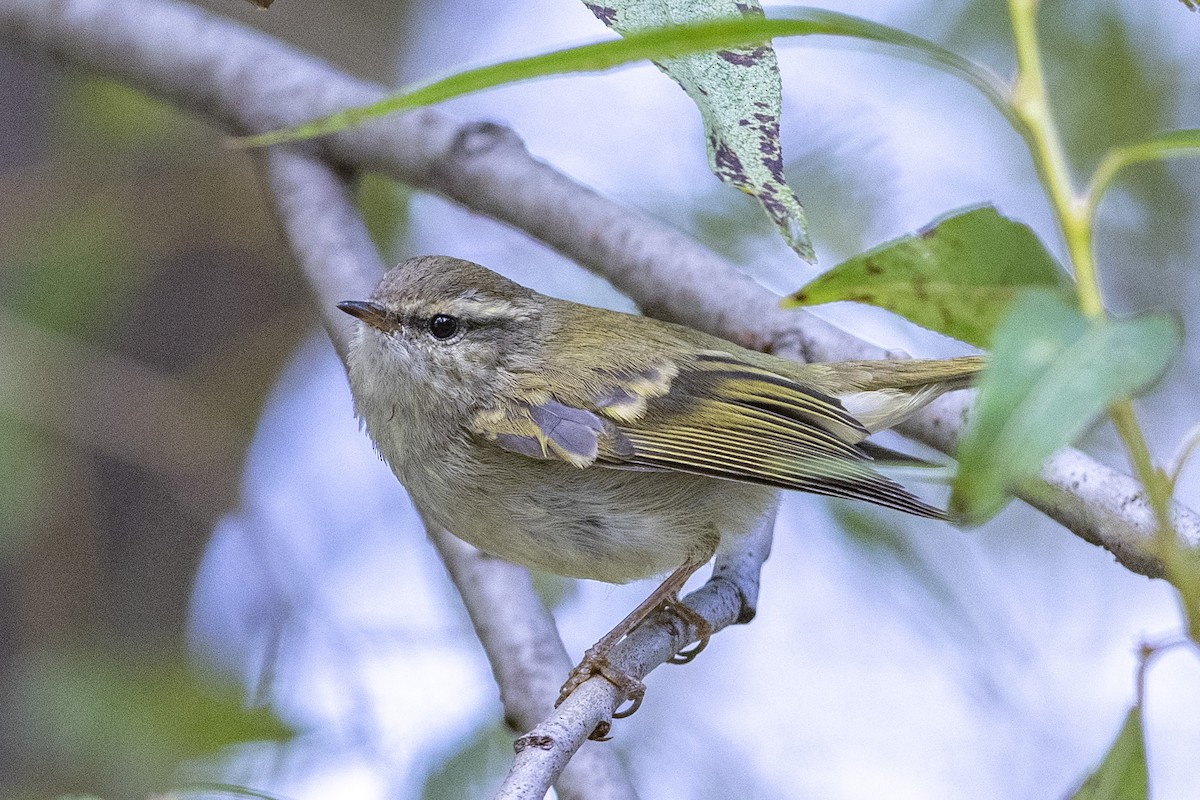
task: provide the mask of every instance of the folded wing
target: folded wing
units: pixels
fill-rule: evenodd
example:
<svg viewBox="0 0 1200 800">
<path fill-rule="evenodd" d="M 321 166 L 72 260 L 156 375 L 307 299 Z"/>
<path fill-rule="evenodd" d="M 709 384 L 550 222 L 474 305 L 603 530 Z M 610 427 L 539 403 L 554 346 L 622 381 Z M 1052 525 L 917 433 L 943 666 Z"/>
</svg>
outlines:
<svg viewBox="0 0 1200 800">
<path fill-rule="evenodd" d="M 685 472 L 831 496 L 857 499 L 931 518 L 944 518 L 945 514 L 872 469 L 870 456 L 859 446 L 870 432 L 836 400 L 794 380 L 721 351 L 710 351 L 683 365 L 653 364 L 635 374 L 604 375 L 566 397 L 533 392 L 521 403 L 482 412 L 475 418 L 475 433 L 503 448 L 531 457 L 563 460 L 576 466 Z"/>
</svg>

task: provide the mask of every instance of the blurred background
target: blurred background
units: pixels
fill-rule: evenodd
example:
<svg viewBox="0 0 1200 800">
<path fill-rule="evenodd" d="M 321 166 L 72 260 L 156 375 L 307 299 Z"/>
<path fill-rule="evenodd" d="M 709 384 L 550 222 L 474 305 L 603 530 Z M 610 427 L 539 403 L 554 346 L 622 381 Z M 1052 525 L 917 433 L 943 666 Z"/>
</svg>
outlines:
<svg viewBox="0 0 1200 800">
<path fill-rule="evenodd" d="M 222 148 L 222 133 L 132 91 L 0 41 L 0 619 L 0 796 L 35 799 L 69 792 L 133 798 L 168 789 L 216 792 L 221 783 L 290 798 L 486 797 L 507 767 L 512 749 L 490 673 L 457 598 L 399 486 L 358 431 L 341 367 L 319 329 L 250 157 Z M 1137 645 L 1179 631 L 1174 595 L 1018 503 L 984 528 L 966 531 L 817 497 L 787 497 L 755 622 L 721 634 L 695 664 L 654 672 L 642 711 L 617 725 L 613 742 L 646 798 L 1062 797 L 1103 756 L 1133 698 Z M 806 204 L 822 268 L 961 207 L 986 201 L 1033 226 L 1056 253 L 1063 251 L 1020 140 L 979 96 L 943 74 L 842 43 L 778 41 L 784 88 L 783 142 L 790 183 Z M 816 273 L 785 248 L 755 204 L 708 174 L 698 114 L 684 94 L 650 65 L 504 88 L 448 104 L 453 113 L 512 124 L 536 155 L 608 195 L 688 230 L 776 292 L 793 290 Z M 1088 174 L 1106 148 L 1175 127 L 1200 127 L 1200 19 L 1173 0 L 1042 1 L 1041 24 L 1057 116 L 1078 177 Z M 235 0 L 207 0 L 201 5 L 283 38 L 369 80 L 395 84 L 609 35 L 582 3 L 560 0 L 492 3 L 278 0 L 267 13 Z M 1157 457 L 1164 462 L 1200 418 L 1198 162 L 1183 160 L 1129 171 L 1102 206 L 1098 247 L 1108 303 L 1119 312 L 1171 309 L 1185 320 L 1186 352 L 1139 412 Z M 613 289 L 520 234 L 430 196 L 368 177 L 359 202 L 388 261 L 435 251 L 479 261 L 549 294 L 632 311 Z M 1200 793 L 1200 659 L 1181 648 L 1158 659 L 1148 675 L 1147 738 L 1154 797 L 1187 799 Z M 1011 35 L 1001 2 L 829 3 L 828 7 L 910 29 L 1010 75 Z M 576 656 L 650 590 L 537 577 Z M 963 347 L 875 310 L 834 305 L 819 312 L 863 337 L 925 357 L 957 354 Z M 1125 468 L 1113 436 L 1101 426 L 1082 445 L 1099 458 Z M 1200 508 L 1200 465 L 1181 479 L 1180 500 Z"/>
</svg>

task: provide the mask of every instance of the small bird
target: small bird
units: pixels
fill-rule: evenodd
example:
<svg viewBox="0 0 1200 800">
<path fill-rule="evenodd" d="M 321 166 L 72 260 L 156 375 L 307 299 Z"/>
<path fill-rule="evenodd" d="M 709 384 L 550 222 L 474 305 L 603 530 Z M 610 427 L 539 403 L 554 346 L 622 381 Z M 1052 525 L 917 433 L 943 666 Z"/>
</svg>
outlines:
<svg viewBox="0 0 1200 800">
<path fill-rule="evenodd" d="M 945 519 L 945 513 L 874 470 L 869 435 L 898 423 L 943 393 L 970 385 L 984 365 L 983 357 L 800 364 L 751 350 L 682 326 L 543 296 L 472 262 L 437 255 L 412 258 L 386 273 L 368 300 L 341 302 L 337 307 L 361 321 L 349 352 L 349 378 L 357 412 L 377 448 L 424 515 L 485 552 L 519 564 L 566 576 L 618 583 L 670 573 L 659 589 L 588 652 L 563 687 L 559 702 L 591 675 L 601 674 L 622 689 L 635 711 L 644 691 L 639 680 L 613 669 L 605 660 L 610 648 L 659 608 L 670 608 L 696 627 L 699 643 L 672 660 L 685 663 L 703 648 L 711 631 L 705 621 L 678 601 L 678 592 L 693 572 L 752 528 L 782 488 L 861 500 L 928 518 Z"/>
</svg>

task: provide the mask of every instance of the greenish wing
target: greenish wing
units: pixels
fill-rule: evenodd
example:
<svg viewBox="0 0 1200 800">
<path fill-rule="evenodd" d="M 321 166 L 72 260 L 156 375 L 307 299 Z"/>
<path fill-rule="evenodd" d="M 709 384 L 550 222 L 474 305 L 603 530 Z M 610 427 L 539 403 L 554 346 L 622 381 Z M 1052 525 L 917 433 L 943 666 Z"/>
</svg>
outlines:
<svg viewBox="0 0 1200 800">
<path fill-rule="evenodd" d="M 857 445 L 868 435 L 864 427 L 848 414 L 838 401 L 766 369 L 748 364 L 727 353 L 704 353 L 696 363 L 673 378 L 668 394 L 648 401 L 645 413 L 636 420 L 618 422 L 617 430 L 633 450 L 611 459 L 601 449 L 599 463 L 617 467 L 682 471 L 831 496 L 858 499 L 922 516 L 943 519 L 945 514 L 872 469 L 869 456 Z"/>
<path fill-rule="evenodd" d="M 834 399 L 791 379 L 723 352 L 711 351 L 681 367 L 654 365 L 642 371 L 604 376 L 573 396 L 552 397 L 544 391 L 532 392 L 523 400 L 480 411 L 472 420 L 472 433 L 503 449 L 534 459 L 563 461 L 579 468 L 594 466 L 651 471 L 679 471 L 837 497 L 857 499 L 927 517 L 945 519 L 945 514 L 874 470 L 863 442 L 869 432 Z"/>
</svg>

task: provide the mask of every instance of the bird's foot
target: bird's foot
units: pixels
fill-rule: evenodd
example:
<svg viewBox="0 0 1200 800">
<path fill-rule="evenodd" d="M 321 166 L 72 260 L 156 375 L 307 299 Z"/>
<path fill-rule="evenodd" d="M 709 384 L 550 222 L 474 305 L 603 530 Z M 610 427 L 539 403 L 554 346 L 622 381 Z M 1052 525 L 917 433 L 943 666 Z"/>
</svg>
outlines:
<svg viewBox="0 0 1200 800">
<path fill-rule="evenodd" d="M 677 664 L 688 664 L 707 647 L 712 634 L 712 625 L 697 612 L 676 598 L 669 598 L 662 603 L 659 610 L 671 613 L 696 630 L 697 636 L 697 642 L 689 647 L 683 648 L 668 659 L 666 663 Z"/>
<path fill-rule="evenodd" d="M 555 703 L 556 708 L 586 681 L 595 676 L 601 676 L 615 686 L 630 704 L 627 708 L 619 709 L 612 714 L 613 719 L 625 718 L 636 712 L 640 706 L 645 694 L 645 686 L 640 679 L 613 666 L 608 660 L 606 651 L 601 651 L 594 647 L 586 651 L 583 659 L 571 672 L 560 690 L 560 694 Z M 606 740 L 610 725 L 606 722 L 598 726 L 588 738 L 599 741 Z"/>
</svg>

